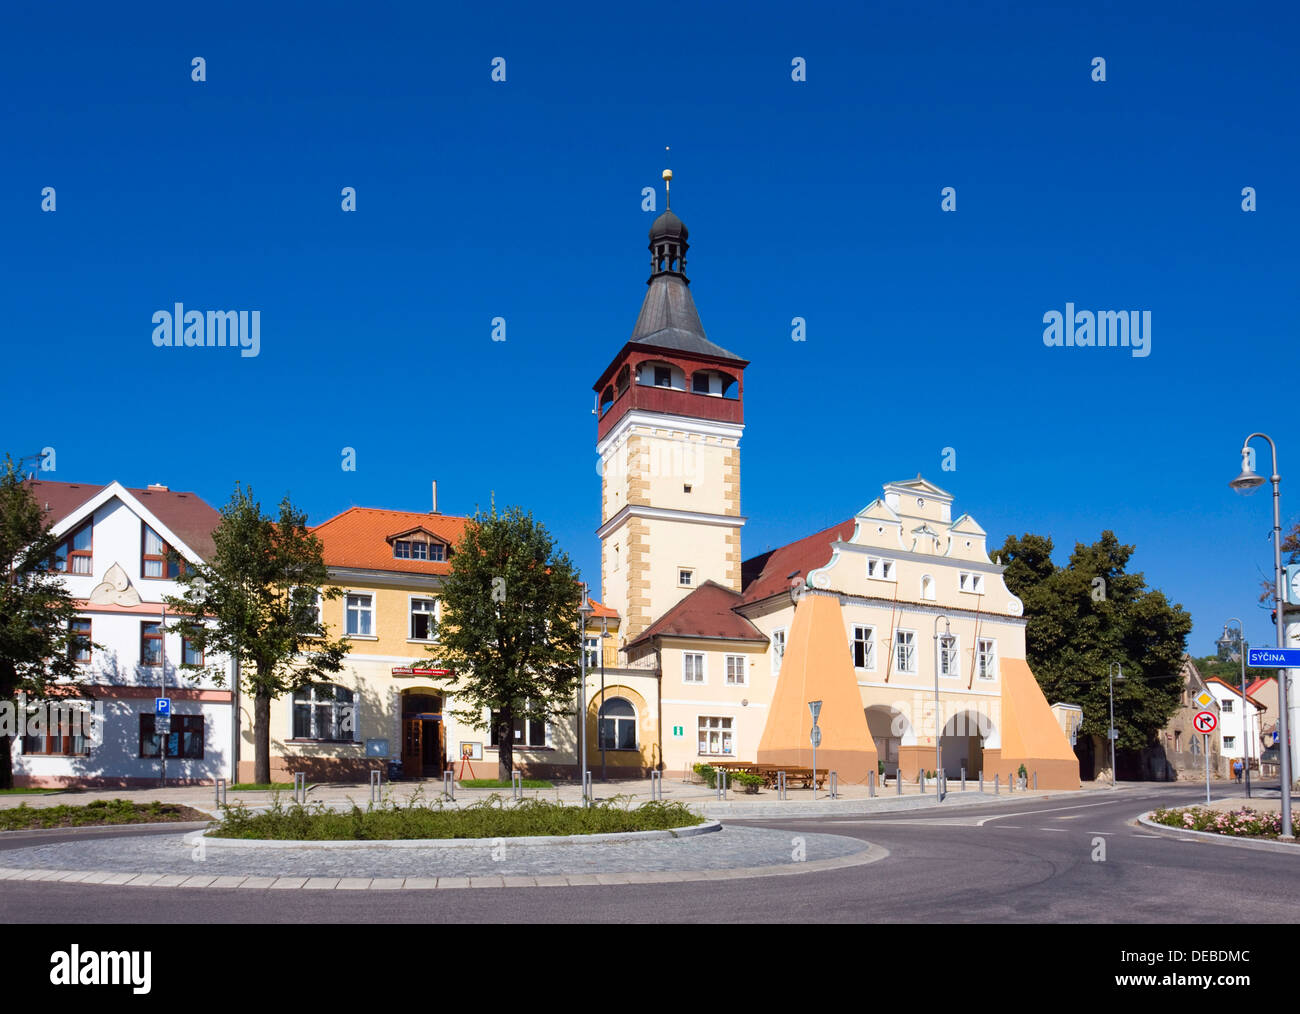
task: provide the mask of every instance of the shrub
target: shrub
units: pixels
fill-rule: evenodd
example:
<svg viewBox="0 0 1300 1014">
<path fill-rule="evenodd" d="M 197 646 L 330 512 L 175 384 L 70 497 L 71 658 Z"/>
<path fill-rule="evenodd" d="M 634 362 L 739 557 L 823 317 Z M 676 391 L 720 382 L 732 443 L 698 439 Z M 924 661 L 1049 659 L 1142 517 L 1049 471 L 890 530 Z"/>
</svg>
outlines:
<svg viewBox="0 0 1300 1014">
<path fill-rule="evenodd" d="M 738 787 L 743 787 L 744 791 L 751 794 L 756 793 L 764 780 L 760 775 L 748 772 L 740 771 L 730 773 L 730 781 Z"/>
<path fill-rule="evenodd" d="M 1281 833 L 1281 815 L 1276 813 L 1261 813 L 1245 808 L 1233 811 L 1219 811 L 1197 806 L 1187 809 L 1171 809 L 1161 808 L 1154 811 L 1151 818 L 1154 822 L 1184 830 L 1201 831 L 1243 837 L 1277 838 Z M 1293 833 L 1300 834 L 1300 813 L 1292 817 Z"/>
<path fill-rule="evenodd" d="M 704 779 L 706 785 L 710 788 L 716 788 L 716 781 L 717 769 L 708 764 L 702 763 L 698 763 L 694 765 L 694 772 Z"/>
</svg>

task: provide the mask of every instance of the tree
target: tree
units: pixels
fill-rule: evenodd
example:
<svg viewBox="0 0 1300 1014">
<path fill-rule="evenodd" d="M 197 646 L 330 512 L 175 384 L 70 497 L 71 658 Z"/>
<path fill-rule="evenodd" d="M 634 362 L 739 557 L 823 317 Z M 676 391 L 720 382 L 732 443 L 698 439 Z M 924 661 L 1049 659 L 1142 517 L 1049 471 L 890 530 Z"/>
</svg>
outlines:
<svg viewBox="0 0 1300 1014">
<path fill-rule="evenodd" d="M 287 496 L 281 503 L 278 522 L 263 514 L 251 491 L 237 484 L 213 534 L 215 550 L 209 563 L 184 568 L 178 579 L 183 586 L 181 595 L 166 597 L 168 609 L 180 615 L 173 626 L 204 655 L 225 655 L 239 661 L 242 687 L 254 702 L 255 783 L 270 782 L 270 701 L 314 683 L 328 683 L 327 677 L 339 671 L 349 648 L 345 640 L 330 640 L 320 618 L 319 599 L 339 597 L 340 589 L 326 586 L 328 576 L 319 540 L 306 529 L 306 515 L 294 508 Z"/>
<path fill-rule="evenodd" d="M 1000 551 L 1008 588 L 1023 601 L 1027 618 L 1026 657 L 1048 699 L 1081 705 L 1085 714 L 1080 732 L 1104 739 L 1109 725 L 1109 664 L 1121 663 L 1124 679 L 1115 681 L 1115 723 L 1119 733 L 1116 749 L 1142 750 L 1180 705 L 1182 685 L 1178 677 L 1192 617 L 1178 604 L 1170 605 L 1162 591 L 1147 588 L 1142 574 L 1125 571 L 1135 547 L 1121 544 L 1109 529 L 1092 545 L 1077 543 L 1066 567 L 1058 567 L 1051 561 L 1052 539 L 1028 533 L 1018 539 L 1009 535 Z"/>
<path fill-rule="evenodd" d="M 491 513 L 476 512 L 466 527 L 463 538 L 450 558 L 451 570 L 442 588 L 442 616 L 436 629 L 437 644 L 429 648 L 440 666 L 454 671 L 443 683 L 459 704 L 451 713 L 469 725 L 480 726 L 483 708 L 491 712 L 499 746 L 499 779 L 508 781 L 513 769 L 513 728 L 516 720 L 543 722 L 575 714 L 570 704 L 579 673 L 578 579 L 567 555 L 556 547 L 546 528 L 516 507 L 499 516 L 493 506 Z"/>
<path fill-rule="evenodd" d="M 3 570 L 3 583 L 0 587 L 0 706 L 17 714 L 19 693 L 38 699 L 48 696 L 50 684 L 58 680 L 78 680 L 81 673 L 70 652 L 73 637 L 71 625 L 77 614 L 76 604 L 59 575 L 49 565 L 59 543 L 29 487 L 22 481 L 18 465 L 6 454 L 0 485 L 0 566 Z M 0 722 L 0 788 L 12 788 L 11 731 L 8 723 Z"/>
</svg>

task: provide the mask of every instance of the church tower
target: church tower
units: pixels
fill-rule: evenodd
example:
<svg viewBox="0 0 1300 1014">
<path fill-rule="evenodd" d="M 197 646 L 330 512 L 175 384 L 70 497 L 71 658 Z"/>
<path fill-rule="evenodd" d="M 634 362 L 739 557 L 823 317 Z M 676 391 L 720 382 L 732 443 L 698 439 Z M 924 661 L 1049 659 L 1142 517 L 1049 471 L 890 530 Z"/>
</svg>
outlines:
<svg viewBox="0 0 1300 1014">
<path fill-rule="evenodd" d="M 599 468 L 602 480 L 601 569 L 603 603 L 621 613 L 621 649 L 690 592 L 710 580 L 739 593 L 741 580 L 740 441 L 743 431 L 743 371 L 749 362 L 707 340 L 685 274 L 689 231 L 668 204 L 649 230 L 651 269 L 647 291 L 632 335 L 595 382 Z"/>
</svg>

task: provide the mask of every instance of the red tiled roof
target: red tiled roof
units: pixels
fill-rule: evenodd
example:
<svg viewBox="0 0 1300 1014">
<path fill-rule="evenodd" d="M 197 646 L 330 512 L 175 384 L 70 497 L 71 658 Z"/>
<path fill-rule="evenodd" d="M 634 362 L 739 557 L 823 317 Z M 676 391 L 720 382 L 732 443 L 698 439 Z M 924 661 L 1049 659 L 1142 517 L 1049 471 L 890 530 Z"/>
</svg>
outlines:
<svg viewBox="0 0 1300 1014">
<path fill-rule="evenodd" d="M 792 573 L 796 572 L 806 580 L 811 571 L 826 564 L 831 558 L 830 544 L 836 541 L 847 541 L 854 531 L 855 519 L 851 519 L 743 562 L 742 567 L 742 594 L 740 604 L 748 604 L 789 590 Z"/>
<path fill-rule="evenodd" d="M 1275 677 L 1266 677 L 1257 679 L 1248 685 L 1247 690 L 1247 695 L 1253 695 L 1265 688 L 1271 683 L 1275 683 Z"/>
<path fill-rule="evenodd" d="M 128 491 L 202 559 L 210 559 L 215 549 L 211 534 L 220 522 L 220 514 L 195 493 L 156 489 L 139 489 L 127 487 Z M 40 505 L 46 509 L 48 521 L 56 522 L 70 515 L 103 490 L 106 486 L 100 485 L 31 480 L 27 484 Z"/>
<path fill-rule="evenodd" d="M 767 642 L 766 636 L 747 619 L 734 612 L 734 607 L 742 603 L 742 596 L 710 579 L 685 597 L 642 633 L 632 644 L 636 644 L 655 636 L 712 638 Z"/>
<path fill-rule="evenodd" d="M 592 607 L 594 611 L 591 615 L 594 618 L 598 618 L 607 617 L 613 619 L 619 618 L 617 611 L 604 605 L 588 596 L 588 605 Z"/>
<path fill-rule="evenodd" d="M 470 519 L 461 516 L 354 507 L 310 529 L 322 542 L 324 562 L 327 566 L 426 574 L 449 574 L 451 565 L 449 560 L 437 561 L 394 558 L 392 545 L 386 541 L 389 537 L 422 527 L 453 548 L 458 544 Z"/>
<path fill-rule="evenodd" d="M 1217 676 L 1212 676 L 1204 680 L 1205 684 L 1212 683 L 1216 683 L 1226 688 L 1236 695 L 1241 697 L 1241 691 L 1239 686 L 1233 686 Z M 1247 700 L 1255 704 L 1262 709 L 1264 705 L 1250 697 L 1249 688 L 1247 688 Z"/>
</svg>

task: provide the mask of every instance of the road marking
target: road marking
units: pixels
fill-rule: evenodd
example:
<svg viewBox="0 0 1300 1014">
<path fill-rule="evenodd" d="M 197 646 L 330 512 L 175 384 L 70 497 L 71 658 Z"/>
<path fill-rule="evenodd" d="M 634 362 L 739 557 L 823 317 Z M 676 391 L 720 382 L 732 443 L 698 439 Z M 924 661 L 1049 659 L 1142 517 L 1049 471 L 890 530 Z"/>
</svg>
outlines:
<svg viewBox="0 0 1300 1014">
<path fill-rule="evenodd" d="M 1164 836 L 1149 834 L 1135 833 L 1130 836 L 1136 837 L 1149 838 L 1159 838 Z"/>
<path fill-rule="evenodd" d="M 1069 833 L 1066 829 L 1048 828 L 1039 828 L 1040 831 L 1051 831 L 1061 833 Z"/>
<path fill-rule="evenodd" d="M 1104 802 L 1081 804 L 1074 806 L 1051 808 L 988 816 L 977 821 L 979 827 L 990 821 L 1003 819 L 1007 817 L 1032 816 L 1064 810 L 1086 808 L 1113 804 L 1114 800 L 1109 800 Z"/>
<path fill-rule="evenodd" d="M 1080 819 L 1086 815 L 1078 814 L 1074 814 L 1072 815 L 1063 816 L 1054 818 L 1058 820 L 1063 820 Z"/>
</svg>

